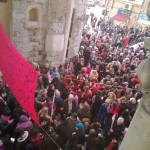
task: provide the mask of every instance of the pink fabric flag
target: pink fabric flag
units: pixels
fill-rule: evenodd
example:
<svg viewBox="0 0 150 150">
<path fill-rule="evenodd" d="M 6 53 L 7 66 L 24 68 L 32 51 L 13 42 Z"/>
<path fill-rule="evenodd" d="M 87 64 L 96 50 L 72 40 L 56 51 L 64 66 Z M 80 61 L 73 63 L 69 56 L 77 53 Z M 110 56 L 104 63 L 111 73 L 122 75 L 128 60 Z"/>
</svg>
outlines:
<svg viewBox="0 0 150 150">
<path fill-rule="evenodd" d="M 20 104 L 28 115 L 38 124 L 39 124 L 39 121 L 37 117 L 36 113 L 34 109 L 34 97 L 35 89 L 37 84 L 38 72 L 25 60 L 11 43 L 10 41 L 4 32 L 2 27 L 0 24 L 0 69 L 3 75 L 4 80 L 8 85 L 10 89 Z"/>
</svg>

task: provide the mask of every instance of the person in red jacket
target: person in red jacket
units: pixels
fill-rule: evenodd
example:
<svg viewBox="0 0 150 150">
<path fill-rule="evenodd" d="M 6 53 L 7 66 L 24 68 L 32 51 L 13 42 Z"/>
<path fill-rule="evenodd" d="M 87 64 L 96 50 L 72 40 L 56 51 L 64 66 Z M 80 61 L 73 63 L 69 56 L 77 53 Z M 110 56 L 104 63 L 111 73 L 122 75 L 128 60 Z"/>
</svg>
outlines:
<svg viewBox="0 0 150 150">
<path fill-rule="evenodd" d="M 108 150 L 114 150 L 117 145 L 117 142 L 115 138 L 113 138 L 111 142 L 108 146 Z"/>
<path fill-rule="evenodd" d="M 101 54 L 98 56 L 101 57 L 103 60 L 107 55 L 107 51 L 104 49 L 103 49 Z"/>
</svg>

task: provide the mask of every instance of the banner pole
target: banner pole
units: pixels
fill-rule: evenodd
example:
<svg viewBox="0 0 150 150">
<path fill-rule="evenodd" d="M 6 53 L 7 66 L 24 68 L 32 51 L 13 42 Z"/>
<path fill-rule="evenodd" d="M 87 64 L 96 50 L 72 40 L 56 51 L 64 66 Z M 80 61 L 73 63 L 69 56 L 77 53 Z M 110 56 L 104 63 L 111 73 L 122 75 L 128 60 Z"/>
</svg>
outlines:
<svg viewBox="0 0 150 150">
<path fill-rule="evenodd" d="M 55 94 L 56 90 L 54 90 L 54 92 L 52 104 L 51 117 L 52 119 L 53 114 L 53 110 L 55 98 Z"/>
<path fill-rule="evenodd" d="M 40 127 L 46 134 L 53 142 L 59 149 L 59 150 L 63 150 L 61 148 L 50 135 L 40 126 Z"/>
</svg>

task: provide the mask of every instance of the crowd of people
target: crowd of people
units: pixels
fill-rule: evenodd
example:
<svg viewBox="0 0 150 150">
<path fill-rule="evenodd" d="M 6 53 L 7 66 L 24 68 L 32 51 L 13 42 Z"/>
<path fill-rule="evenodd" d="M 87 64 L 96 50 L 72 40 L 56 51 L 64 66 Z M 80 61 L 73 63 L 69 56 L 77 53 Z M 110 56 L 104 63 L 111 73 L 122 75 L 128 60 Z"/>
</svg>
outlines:
<svg viewBox="0 0 150 150">
<path fill-rule="evenodd" d="M 127 131 L 135 112 L 142 97 L 142 93 L 138 89 L 140 82 L 137 75 L 137 67 L 142 60 L 148 57 L 147 51 L 144 47 L 143 43 L 137 44 L 137 47 L 132 47 L 131 44 L 141 42 L 145 37 L 149 36 L 147 31 L 140 31 L 135 28 L 128 28 L 125 26 L 114 26 L 112 19 L 106 22 L 102 19 L 96 21 L 93 16 L 91 20 L 93 31 L 91 34 L 87 25 L 84 29 L 78 55 L 77 55 L 68 62 L 58 67 L 51 68 L 47 62 L 42 65 L 32 62 L 32 66 L 39 72 L 38 83 L 35 93 L 35 109 L 39 119 L 40 125 L 36 125 L 20 106 L 7 85 L 3 79 L 2 73 L 0 76 L 0 150 L 56 150 L 60 149 L 67 150 L 117 150 Z M 97 23 L 93 25 L 93 21 Z"/>
</svg>

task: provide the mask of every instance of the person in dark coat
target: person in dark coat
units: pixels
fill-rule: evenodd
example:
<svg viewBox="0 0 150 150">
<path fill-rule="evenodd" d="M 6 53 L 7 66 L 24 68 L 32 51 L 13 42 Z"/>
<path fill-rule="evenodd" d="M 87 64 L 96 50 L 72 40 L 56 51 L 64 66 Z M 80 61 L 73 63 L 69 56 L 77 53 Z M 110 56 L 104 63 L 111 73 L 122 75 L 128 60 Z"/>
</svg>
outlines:
<svg viewBox="0 0 150 150">
<path fill-rule="evenodd" d="M 101 91 L 97 91 L 95 97 L 95 99 L 91 108 L 91 116 L 90 121 L 93 122 L 95 120 L 98 113 L 100 106 L 101 108 L 102 102 L 101 95 Z"/>
<path fill-rule="evenodd" d="M 10 138 L 8 137 L 4 137 L 0 138 L 0 150 L 13 150 L 13 143 L 12 143 Z"/>
<path fill-rule="evenodd" d="M 14 127 L 14 119 L 11 119 L 10 112 L 8 111 L 6 111 L 1 115 L 0 120 L 0 132 L 1 130 L 0 135 L 10 135 L 10 137 L 13 133 Z"/>
<path fill-rule="evenodd" d="M 1 97 L 1 95 L 0 95 L 0 115 L 2 115 L 3 112 L 5 111 L 5 109 L 7 106 L 6 102 L 4 101 L 4 99 Z M 0 93 L 1 94 L 1 93 Z"/>
<path fill-rule="evenodd" d="M 85 118 L 89 118 L 90 116 L 90 106 L 86 101 L 85 103 L 81 104 L 83 103 L 80 104 L 79 108 L 76 113 L 77 113 L 77 114 L 80 119 L 81 120 Z"/>
<path fill-rule="evenodd" d="M 73 113 L 70 117 L 66 118 L 65 123 L 64 121 L 65 129 L 65 138 L 66 136 L 65 150 L 68 150 L 69 146 L 69 142 L 71 137 L 72 137 L 72 133 L 76 131 L 76 128 L 75 128 L 77 120 L 77 114 L 75 113 Z"/>
<path fill-rule="evenodd" d="M 133 97 L 131 98 L 130 99 L 126 105 L 127 106 L 127 110 L 128 108 L 131 114 L 131 116 L 133 116 L 137 108 L 137 102 L 135 98 Z"/>
<path fill-rule="evenodd" d="M 76 132 L 72 133 L 72 136 L 69 142 L 69 150 L 70 150 L 74 149 L 77 144 L 81 144 L 83 147 L 85 142 L 85 138 L 84 125 L 81 123 L 77 123 L 76 126 Z"/>
<path fill-rule="evenodd" d="M 15 142 L 14 146 L 15 144 L 14 149 L 15 150 L 25 150 L 25 146 L 26 146 L 28 140 L 29 132 L 27 131 L 23 131 L 19 129 L 18 128 L 15 132 L 14 137 L 16 139 Z"/>
<path fill-rule="evenodd" d="M 49 84 L 47 95 L 50 97 L 53 97 L 54 95 L 55 88 L 53 84 Z"/>
<path fill-rule="evenodd" d="M 60 139 L 60 145 L 62 149 L 66 141 L 65 132 L 65 127 L 64 122 L 61 121 L 60 116 L 58 116 L 58 115 L 54 117 L 54 126 L 55 132 L 59 135 Z"/>
<path fill-rule="evenodd" d="M 86 150 L 104 150 L 104 144 L 102 140 L 100 140 L 102 139 L 96 136 L 96 131 L 94 129 L 90 129 L 90 133 L 89 134 L 86 138 Z"/>
<path fill-rule="evenodd" d="M 49 135 L 45 134 L 42 141 L 41 150 L 51 150 L 49 149 L 55 150 L 59 150 L 57 149 L 61 146 L 59 146 L 60 142 L 59 144 L 59 138 L 58 133 L 57 135 L 54 131 L 54 128 L 53 127 L 49 127 L 48 131 L 46 132 L 50 135 L 48 136 Z M 55 140 L 56 144 L 54 142 Z"/>
<path fill-rule="evenodd" d="M 76 126 L 77 119 L 77 115 L 78 114 L 74 113 L 69 117 L 67 118 L 66 119 L 64 123 L 65 127 L 65 136 L 67 140 L 71 138 L 73 132 L 77 131 L 76 130 L 75 126 Z"/>
<path fill-rule="evenodd" d="M 63 106 L 65 116 L 69 116 L 76 111 L 76 103 L 74 99 L 74 95 L 72 94 L 71 94 L 67 97 L 69 98 L 65 100 Z"/>
<path fill-rule="evenodd" d="M 28 140 L 29 138 L 28 142 L 25 147 L 25 150 L 40 150 L 41 148 L 42 143 L 43 135 L 41 135 L 38 129 L 39 128 L 32 128 L 29 133 L 29 137 Z"/>
<path fill-rule="evenodd" d="M 111 131 L 110 136 L 111 137 L 113 138 L 114 137 L 117 141 L 122 138 L 122 137 L 124 134 L 125 127 L 124 126 L 124 118 L 121 117 L 120 116 L 114 124 L 112 129 L 110 129 L 110 133 Z"/>
<path fill-rule="evenodd" d="M 128 128 L 130 124 L 132 117 L 131 119 L 130 113 L 128 109 L 127 109 L 123 111 L 121 115 L 122 118 L 123 116 L 124 120 L 124 124 L 125 128 Z"/>
<path fill-rule="evenodd" d="M 89 63 L 90 59 L 91 51 L 90 47 L 86 47 L 88 48 L 84 49 L 84 54 L 85 66 Z"/>
</svg>

